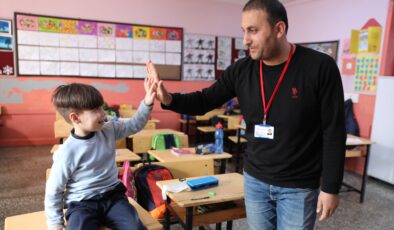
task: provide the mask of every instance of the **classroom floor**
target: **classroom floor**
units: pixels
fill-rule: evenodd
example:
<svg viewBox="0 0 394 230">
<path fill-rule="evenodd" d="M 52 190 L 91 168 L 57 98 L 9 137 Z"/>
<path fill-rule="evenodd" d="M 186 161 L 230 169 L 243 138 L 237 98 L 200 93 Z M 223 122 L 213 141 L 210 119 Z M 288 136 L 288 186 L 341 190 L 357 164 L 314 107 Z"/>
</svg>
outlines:
<svg viewBox="0 0 394 230">
<path fill-rule="evenodd" d="M 50 167 L 52 159 L 49 153 L 51 146 L 39 146 L 35 147 L 0 147 L 0 230 L 4 229 L 4 217 L 43 210 L 43 204 L 45 184 L 45 169 Z M 315 229 L 328 230 L 351 230 L 355 229 L 376 230 L 394 229 L 394 223 L 392 218 L 394 207 L 394 186 L 369 177 L 367 185 L 367 191 L 364 204 L 359 204 L 359 194 L 351 192 L 340 193 L 341 203 L 334 216 L 328 220 L 323 222 L 317 222 Z M 361 179 L 360 176 L 350 173 L 345 173 L 345 181 L 359 187 Z M 246 221 L 244 220 L 235 221 L 233 225 L 233 230 L 242 230 L 247 229 Z M 174 225 L 170 228 L 176 230 L 181 229 L 180 225 Z M 233 169 L 233 163 L 229 163 L 228 169 Z M 225 229 L 225 224 L 221 227 Z"/>
</svg>

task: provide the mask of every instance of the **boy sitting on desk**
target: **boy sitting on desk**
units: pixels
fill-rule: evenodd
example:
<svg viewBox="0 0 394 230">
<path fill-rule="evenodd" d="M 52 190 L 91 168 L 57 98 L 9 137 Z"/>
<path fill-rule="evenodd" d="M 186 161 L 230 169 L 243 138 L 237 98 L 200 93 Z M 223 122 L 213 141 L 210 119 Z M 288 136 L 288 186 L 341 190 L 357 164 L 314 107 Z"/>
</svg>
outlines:
<svg viewBox="0 0 394 230">
<path fill-rule="evenodd" d="M 152 80 L 145 79 L 144 86 L 146 94 L 137 111 L 132 118 L 122 121 L 104 121 L 106 116 L 102 107 L 104 103 L 101 93 L 95 88 L 89 85 L 75 83 L 59 86 L 55 91 L 52 98 L 53 104 L 66 121 L 72 124 L 73 128 L 69 137 L 54 155 L 52 169 L 46 185 L 45 200 L 45 207 L 48 229 L 64 229 L 63 208 L 68 208 L 65 217 L 67 221 L 67 229 L 84 229 L 88 230 L 97 229 L 103 225 L 115 229 L 125 230 L 130 229 L 146 229 L 141 222 L 135 209 L 128 201 L 125 195 L 126 188 L 117 178 L 118 173 L 115 158 L 115 143 L 116 139 L 124 138 L 141 130 L 145 125 L 151 113 L 157 86 Z"/>
</svg>

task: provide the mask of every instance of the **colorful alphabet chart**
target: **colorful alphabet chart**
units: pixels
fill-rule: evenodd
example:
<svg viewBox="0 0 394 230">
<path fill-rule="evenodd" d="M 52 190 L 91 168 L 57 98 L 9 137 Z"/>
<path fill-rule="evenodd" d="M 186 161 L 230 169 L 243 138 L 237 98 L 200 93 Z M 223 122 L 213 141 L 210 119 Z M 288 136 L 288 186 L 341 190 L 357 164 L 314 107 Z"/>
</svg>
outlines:
<svg viewBox="0 0 394 230">
<path fill-rule="evenodd" d="M 372 92 L 376 92 L 376 84 L 378 75 L 379 65 L 379 56 L 377 55 L 357 55 L 356 64 L 356 71 L 354 79 L 354 90 L 357 91 Z"/>
</svg>

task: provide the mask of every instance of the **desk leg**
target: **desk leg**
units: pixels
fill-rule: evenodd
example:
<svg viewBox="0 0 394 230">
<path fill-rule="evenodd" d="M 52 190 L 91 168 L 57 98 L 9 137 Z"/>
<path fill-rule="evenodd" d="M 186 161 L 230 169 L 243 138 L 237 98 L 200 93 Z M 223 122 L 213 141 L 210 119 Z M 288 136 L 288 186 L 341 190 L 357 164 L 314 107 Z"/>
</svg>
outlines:
<svg viewBox="0 0 394 230">
<path fill-rule="evenodd" d="M 193 207 L 189 207 L 187 208 L 186 209 L 186 217 L 185 230 L 192 230 L 193 222 Z"/>
<path fill-rule="evenodd" d="M 169 197 L 167 195 L 166 202 L 165 216 L 164 229 L 165 230 L 169 230 L 170 228 L 170 210 L 168 206 L 169 206 L 171 201 Z"/>
<path fill-rule="evenodd" d="M 367 172 L 369 160 L 370 150 L 370 145 L 367 145 L 367 150 L 365 160 L 364 170 L 363 171 L 362 182 L 360 196 L 360 203 L 363 203 L 364 201 L 365 194 L 366 182 L 368 175 L 367 177 Z"/>
<path fill-rule="evenodd" d="M 186 124 L 186 134 L 189 135 L 189 131 L 190 119 L 189 115 L 187 115 Z"/>
<path fill-rule="evenodd" d="M 234 222 L 230 221 L 227 221 L 227 223 L 226 230 L 232 230 L 232 223 Z"/>
<path fill-rule="evenodd" d="M 223 159 L 221 160 L 220 173 L 223 174 L 226 172 L 226 159 Z"/>
<path fill-rule="evenodd" d="M 238 129 L 237 136 L 237 150 L 235 164 L 236 164 L 235 171 L 236 172 L 240 171 L 239 170 L 240 159 L 241 149 L 242 145 L 241 147 L 241 133 L 240 135 L 241 129 Z"/>
<path fill-rule="evenodd" d="M 221 230 L 221 223 L 216 223 L 216 225 L 215 230 Z"/>
<path fill-rule="evenodd" d="M 195 146 L 197 146 L 198 145 L 200 141 L 200 136 L 199 138 L 200 132 L 201 131 L 199 131 L 197 126 L 196 125 L 195 138 Z"/>
</svg>

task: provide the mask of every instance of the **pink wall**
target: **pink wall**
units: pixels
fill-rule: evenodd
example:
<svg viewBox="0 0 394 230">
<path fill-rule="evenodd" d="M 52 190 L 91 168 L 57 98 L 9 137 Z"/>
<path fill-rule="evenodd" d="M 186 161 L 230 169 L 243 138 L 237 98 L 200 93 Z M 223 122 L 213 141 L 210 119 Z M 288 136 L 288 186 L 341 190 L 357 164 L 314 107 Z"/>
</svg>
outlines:
<svg viewBox="0 0 394 230">
<path fill-rule="evenodd" d="M 18 78 L 18 83 L 22 89 L 13 88 L 9 92 L 10 96 L 15 95 L 21 95 L 23 98 L 23 103 L 15 103 L 3 104 L 3 114 L 1 115 L 2 125 L 0 128 L 0 146 L 32 145 L 49 144 L 57 143 L 59 141 L 54 138 L 54 133 L 53 126 L 55 119 L 55 112 L 50 101 L 50 97 L 54 87 L 49 89 L 24 90 L 26 85 L 31 84 L 31 78 Z M 62 84 L 69 82 L 79 82 L 91 84 L 102 84 L 100 91 L 109 105 L 130 104 L 137 108 L 144 95 L 143 80 L 116 80 L 102 79 L 68 78 L 58 79 L 41 77 L 34 80 L 44 85 L 53 80 L 60 80 Z M 169 111 L 165 111 L 161 109 L 159 104 L 156 103 L 153 110 L 152 117 L 161 121 L 158 125 L 159 128 L 169 127 L 177 130 L 179 126 L 178 120 L 180 115 Z M 168 89 L 175 92 L 184 91 L 194 91 L 202 88 L 208 86 L 211 82 L 190 82 L 168 81 L 165 84 Z M 128 91 L 115 93 L 111 86 L 116 87 L 120 83 L 128 87 Z"/>
<path fill-rule="evenodd" d="M 312 1 L 311 0 L 287 5 L 289 21 L 289 39 L 294 42 L 311 42 L 318 41 L 339 40 L 340 44 L 338 56 L 338 64 L 341 68 L 341 61 L 342 41 L 347 38 L 350 38 L 350 33 L 352 29 L 360 29 L 366 23 L 368 19 L 373 18 L 377 20 L 385 30 L 386 20 L 390 0 L 326 0 Z M 354 104 L 354 108 L 355 114 L 360 126 L 361 137 L 370 137 L 375 101 L 375 95 L 360 94 L 358 103 Z M 347 159 L 345 168 L 361 173 L 364 166 L 364 159 Z M 384 35 L 383 33 L 381 44 L 381 54 L 384 50 L 383 43 L 390 44 L 389 40 L 383 41 Z"/>
<path fill-rule="evenodd" d="M 240 14 L 243 4 L 227 4 L 220 1 L 206 0 L 195 1 L 191 0 L 134 0 L 130 1 L 122 0 L 110 2 L 86 0 L 82 1 L 71 0 L 67 1 L 56 0 L 52 1 L 38 0 L 34 1 L 8 0 L 3 0 L 1 5 L 8 5 L 0 8 L 0 18 L 12 18 L 15 11 L 21 12 L 59 16 L 157 25 L 183 27 L 185 33 L 196 33 L 233 36 L 242 36 L 240 28 Z M 286 5 L 290 22 L 289 40 L 293 42 L 305 42 L 335 40 L 342 40 L 350 37 L 351 29 L 359 29 L 370 18 L 374 18 L 384 27 L 386 23 L 386 19 L 389 0 L 321 0 L 317 1 L 306 0 L 302 1 L 295 1 Z M 17 87 L 11 90 L 22 97 L 23 103 L 9 103 L 5 104 L 0 101 L 5 108 L 2 115 L 3 125 L 0 129 L 0 145 L 43 144 L 54 143 L 53 130 L 54 112 L 49 100 L 53 87 L 30 91 L 25 91 Z M 115 93 L 111 91 L 101 90 L 109 102 L 118 104 L 125 103 L 136 105 L 143 96 L 141 80 L 120 80 L 69 78 L 35 78 L 37 82 L 58 81 L 64 82 L 73 81 L 80 81 L 90 83 L 101 83 L 109 85 L 125 84 L 128 89 L 123 93 Z M 369 137 L 372 121 L 375 97 L 374 95 L 360 95 L 360 101 L 355 106 L 356 116 L 360 124 L 362 136 Z M 156 104 L 153 116 L 161 120 L 159 127 L 165 127 L 178 128 L 177 114 L 161 110 Z M 205 82 L 166 82 L 172 91 L 191 91 L 199 89 L 210 84 Z M 18 77 L 17 81 L 21 83 L 28 82 L 34 78 Z M 3 94 L 8 92 L 0 92 L 0 98 L 8 95 Z M 0 78 L 0 84 L 5 84 L 5 80 Z"/>
<path fill-rule="evenodd" d="M 193 1 L 189 0 L 178 1 L 174 0 L 139 0 L 97 1 L 89 0 L 79 1 L 75 0 L 63 1 L 57 0 L 53 1 L 39 0 L 35 1 L 5 0 L 0 8 L 0 18 L 13 18 L 13 13 L 18 12 L 100 20 L 141 24 L 183 27 L 185 33 L 196 33 L 231 36 L 241 36 L 240 21 L 241 4 L 228 4 L 206 0 Z M 103 84 L 104 89 L 100 89 L 109 105 L 127 103 L 137 107 L 144 94 L 141 80 L 121 80 L 74 78 L 44 78 L 18 77 L 14 79 L 0 78 L 0 98 L 0 103 L 3 107 L 3 112 L 1 116 L 0 133 L 0 146 L 49 144 L 58 142 L 54 138 L 53 123 L 55 118 L 54 111 L 50 102 L 50 95 L 56 85 L 74 81 L 98 84 Z M 161 110 L 160 105 L 155 105 L 153 116 L 161 121 L 157 127 L 167 127 L 177 129 L 179 115 L 171 112 Z M 170 82 L 166 83 L 171 91 L 193 91 L 208 86 L 211 82 Z M 118 87 L 120 83 L 127 88 L 124 93 L 111 90 L 105 90 L 105 88 Z M 15 98 L 15 103 L 8 102 L 10 97 Z M 6 98 L 8 103 L 4 103 L 2 99 Z"/>
<path fill-rule="evenodd" d="M 185 33 L 197 33 L 217 35 L 237 36 L 241 36 L 240 19 L 240 13 L 243 5 L 237 4 L 224 3 L 219 1 L 205 0 L 129 0 L 104 1 L 84 0 L 37 0 L 33 1 L 15 0 L 2 0 L 0 10 L 0 18 L 13 18 L 14 11 L 28 13 L 81 18 L 107 21 L 124 22 L 139 24 L 158 25 L 166 26 L 183 27 Z"/>
</svg>

